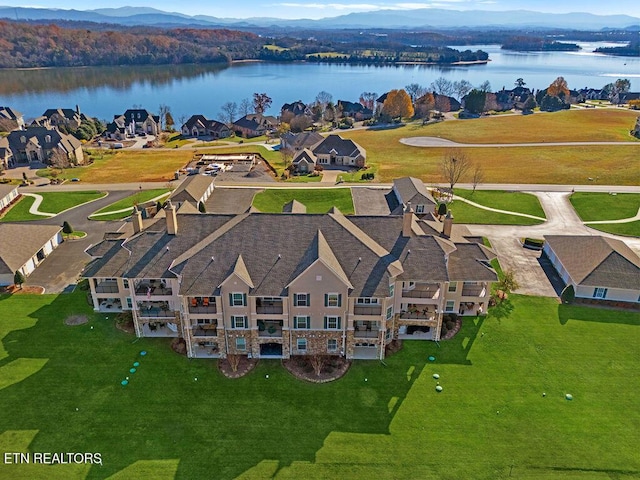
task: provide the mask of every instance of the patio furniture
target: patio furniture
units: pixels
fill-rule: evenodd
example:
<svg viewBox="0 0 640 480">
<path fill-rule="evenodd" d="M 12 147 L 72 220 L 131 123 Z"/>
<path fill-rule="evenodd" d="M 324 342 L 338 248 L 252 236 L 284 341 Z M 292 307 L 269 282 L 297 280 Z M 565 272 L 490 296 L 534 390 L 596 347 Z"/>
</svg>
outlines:
<svg viewBox="0 0 640 480">
<path fill-rule="evenodd" d="M 203 300 L 203 306 L 208 307 L 209 305 L 209 299 L 208 297 L 204 297 Z"/>
<path fill-rule="evenodd" d="M 196 299 L 195 297 L 191 299 L 191 304 L 193 307 L 197 307 L 198 306 L 198 302 L 197 297 Z"/>
</svg>

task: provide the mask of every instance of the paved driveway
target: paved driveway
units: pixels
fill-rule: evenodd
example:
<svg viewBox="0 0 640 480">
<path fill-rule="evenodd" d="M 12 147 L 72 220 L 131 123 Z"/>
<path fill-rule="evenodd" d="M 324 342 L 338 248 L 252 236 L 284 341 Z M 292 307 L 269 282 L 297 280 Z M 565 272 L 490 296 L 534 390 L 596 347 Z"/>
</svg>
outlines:
<svg viewBox="0 0 640 480">
<path fill-rule="evenodd" d="M 390 215 L 390 208 L 386 197 L 392 189 L 384 188 L 353 187 L 351 190 L 356 215 Z"/>
<path fill-rule="evenodd" d="M 39 285 L 44 287 L 47 293 L 57 293 L 61 292 L 70 285 L 77 283 L 78 278 L 90 258 L 84 251 L 87 247 L 102 240 L 105 232 L 115 231 L 124 223 L 121 221 L 113 222 L 100 222 L 88 220 L 88 215 L 120 199 L 135 193 L 134 191 L 111 192 L 106 197 L 76 208 L 52 218 L 30 222 L 32 223 L 52 225 L 61 225 L 67 220 L 74 230 L 87 232 L 87 237 L 82 239 L 65 241 L 46 258 L 27 279 L 26 285 Z"/>
</svg>

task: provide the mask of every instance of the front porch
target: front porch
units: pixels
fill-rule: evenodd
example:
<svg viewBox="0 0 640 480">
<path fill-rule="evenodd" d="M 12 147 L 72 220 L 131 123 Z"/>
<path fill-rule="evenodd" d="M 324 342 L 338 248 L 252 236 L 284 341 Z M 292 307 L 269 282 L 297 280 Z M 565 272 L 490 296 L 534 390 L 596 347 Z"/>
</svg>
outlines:
<svg viewBox="0 0 640 480">
<path fill-rule="evenodd" d="M 178 328 L 175 323 L 155 322 L 151 322 L 147 323 L 142 323 L 142 336 L 147 337 L 178 337 Z"/>
<path fill-rule="evenodd" d="M 109 312 L 117 313 L 122 312 L 122 307 L 120 298 L 102 298 L 97 300 L 100 301 L 98 311 L 102 313 L 111 313 Z"/>
<path fill-rule="evenodd" d="M 358 343 L 354 346 L 353 359 L 362 360 L 376 360 L 380 358 L 378 346 L 374 344 Z"/>
<path fill-rule="evenodd" d="M 220 358 L 220 354 L 218 344 L 214 342 L 198 342 L 192 346 L 192 358 Z"/>
<path fill-rule="evenodd" d="M 407 340 L 433 340 L 433 328 L 428 326 L 418 325 L 403 325 L 398 328 L 398 339 Z"/>
</svg>

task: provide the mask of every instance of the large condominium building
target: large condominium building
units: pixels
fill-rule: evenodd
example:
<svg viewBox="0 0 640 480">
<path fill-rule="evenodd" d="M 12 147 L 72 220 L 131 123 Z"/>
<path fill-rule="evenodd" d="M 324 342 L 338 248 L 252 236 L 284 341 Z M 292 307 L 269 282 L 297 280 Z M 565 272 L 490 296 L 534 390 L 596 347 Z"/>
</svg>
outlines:
<svg viewBox="0 0 640 480">
<path fill-rule="evenodd" d="M 355 358 L 384 358 L 385 346 L 395 338 L 439 339 L 445 314 L 473 315 L 486 310 L 491 284 L 498 278 L 488 262 L 495 256 L 485 246 L 462 239 L 451 240 L 451 219 L 446 220 L 443 234 L 433 228 L 431 223 L 414 215 L 410 203 L 401 215 L 377 216 L 348 216 L 335 209 L 326 214 L 287 213 L 277 214 L 251 213 L 232 215 L 178 212 L 171 203 L 154 223 L 144 227 L 139 213 L 133 216 L 133 235 L 127 238 L 108 238 L 86 251 L 95 258 L 86 269 L 95 311 L 131 310 L 137 336 L 184 337 L 189 357 L 224 357 L 231 354 L 284 358 L 294 355 L 331 354 Z"/>
</svg>

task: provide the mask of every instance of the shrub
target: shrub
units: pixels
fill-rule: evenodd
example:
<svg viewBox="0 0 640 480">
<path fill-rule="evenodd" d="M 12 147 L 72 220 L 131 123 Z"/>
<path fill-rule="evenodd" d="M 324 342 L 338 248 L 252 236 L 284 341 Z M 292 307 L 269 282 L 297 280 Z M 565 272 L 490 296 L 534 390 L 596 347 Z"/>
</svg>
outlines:
<svg viewBox="0 0 640 480">
<path fill-rule="evenodd" d="M 447 320 L 446 325 L 447 330 L 453 330 L 455 327 L 455 322 L 453 321 L 448 321 Z"/>
</svg>

